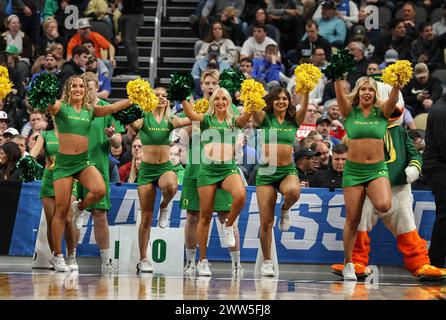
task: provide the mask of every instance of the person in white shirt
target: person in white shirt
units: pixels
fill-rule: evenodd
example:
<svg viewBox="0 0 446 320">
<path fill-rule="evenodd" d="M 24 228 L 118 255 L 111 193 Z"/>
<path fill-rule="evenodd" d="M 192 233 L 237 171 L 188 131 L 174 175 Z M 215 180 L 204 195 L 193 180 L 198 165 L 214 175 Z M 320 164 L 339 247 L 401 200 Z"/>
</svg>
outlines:
<svg viewBox="0 0 446 320">
<path fill-rule="evenodd" d="M 249 58 L 253 59 L 257 57 L 265 57 L 266 47 L 271 44 L 278 46 L 276 42 L 271 38 L 267 36 L 265 25 L 256 23 L 253 28 L 253 36 L 248 38 L 243 44 L 240 55 L 240 59 Z M 281 61 L 280 53 L 279 51 L 278 57 L 278 61 Z"/>
</svg>

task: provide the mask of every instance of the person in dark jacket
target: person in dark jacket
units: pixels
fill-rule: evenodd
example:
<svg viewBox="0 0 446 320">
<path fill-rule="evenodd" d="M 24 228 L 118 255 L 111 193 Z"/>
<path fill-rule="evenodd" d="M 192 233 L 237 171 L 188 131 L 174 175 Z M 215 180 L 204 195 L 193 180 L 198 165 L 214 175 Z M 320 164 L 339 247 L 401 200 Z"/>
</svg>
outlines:
<svg viewBox="0 0 446 320">
<path fill-rule="evenodd" d="M 88 61 L 88 57 L 90 53 L 86 47 L 80 45 L 74 47 L 72 51 L 73 58 L 67 62 L 63 64 L 59 77 L 59 92 L 58 96 L 61 96 L 65 81 L 72 75 L 80 75 L 84 73 Z"/>
<path fill-rule="evenodd" d="M 414 117 L 418 114 L 428 112 L 434 103 L 441 97 L 442 93 L 441 82 L 437 79 L 430 76 L 429 69 L 425 63 L 419 63 L 415 65 L 413 78 L 403 90 L 402 92 L 406 105 L 410 106 L 412 116 Z"/>
<path fill-rule="evenodd" d="M 326 170 L 318 170 L 309 181 L 309 186 L 319 188 L 328 188 L 333 189 L 342 187 L 342 175 L 345 162 L 347 158 L 348 147 L 342 143 L 338 145 L 334 146 L 332 151 L 333 153 L 332 157 L 331 166 Z"/>
<path fill-rule="evenodd" d="M 12 0 L 13 13 L 19 17 L 22 27 L 23 32 L 29 36 L 33 43 L 35 47 L 39 44 L 40 34 L 40 14 L 43 8 L 44 0 Z"/>
<path fill-rule="evenodd" d="M 432 265 L 441 268 L 445 268 L 446 250 L 446 142 L 446 88 L 443 86 L 443 95 L 434 105 L 429 113 L 427 120 L 427 125 L 425 137 L 425 141 L 426 145 L 423 154 L 423 162 L 422 173 L 425 179 L 430 186 L 435 199 L 436 211 L 436 217 L 433 228 L 429 250 L 429 257 Z"/>
<path fill-rule="evenodd" d="M 411 56 L 413 64 L 420 63 L 426 63 L 430 71 L 440 68 L 444 67 L 444 52 L 443 54 L 444 46 L 440 38 L 436 36 L 433 32 L 433 28 L 431 23 L 424 22 L 420 24 L 419 31 L 419 35 L 418 39 L 413 42 L 411 48 Z"/>
<path fill-rule="evenodd" d="M 310 20 L 306 22 L 305 30 L 306 32 L 304 40 L 298 42 L 296 49 L 296 61 L 291 61 L 294 63 L 298 63 L 298 64 L 306 62 L 308 62 L 314 50 L 318 47 L 323 48 L 327 60 L 329 60 L 331 55 L 331 46 L 329 42 L 318 33 L 319 30 L 317 22 L 313 20 Z M 305 59 L 302 62 L 301 59 Z"/>
</svg>

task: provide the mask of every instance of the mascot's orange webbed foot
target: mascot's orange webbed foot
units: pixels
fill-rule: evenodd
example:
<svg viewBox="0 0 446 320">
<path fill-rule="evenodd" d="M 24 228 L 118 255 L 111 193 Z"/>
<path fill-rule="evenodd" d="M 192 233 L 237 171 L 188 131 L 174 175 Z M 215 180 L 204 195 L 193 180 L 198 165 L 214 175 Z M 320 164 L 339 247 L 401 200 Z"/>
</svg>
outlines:
<svg viewBox="0 0 446 320">
<path fill-rule="evenodd" d="M 364 279 L 368 277 L 372 272 L 368 267 L 358 263 L 354 263 L 355 269 L 355 273 L 358 279 Z M 342 277 L 343 277 L 342 272 L 344 268 L 344 264 L 335 264 L 331 266 L 331 272 L 336 275 Z"/>
<path fill-rule="evenodd" d="M 414 275 L 423 281 L 433 281 L 442 280 L 446 279 L 446 269 L 444 268 L 438 268 L 434 266 L 427 264 L 425 264 L 417 269 L 414 273 Z"/>
</svg>

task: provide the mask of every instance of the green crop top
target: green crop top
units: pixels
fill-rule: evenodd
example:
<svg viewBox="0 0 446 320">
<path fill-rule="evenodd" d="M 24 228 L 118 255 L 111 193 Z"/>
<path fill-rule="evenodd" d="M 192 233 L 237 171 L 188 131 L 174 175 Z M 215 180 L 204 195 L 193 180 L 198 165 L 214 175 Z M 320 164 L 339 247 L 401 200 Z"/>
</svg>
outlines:
<svg viewBox="0 0 446 320">
<path fill-rule="evenodd" d="M 44 131 L 40 134 L 44 140 L 44 145 L 45 155 L 48 157 L 53 157 L 58 153 L 59 147 L 59 141 L 55 134 L 54 130 L 50 130 L 48 131 Z"/>
<path fill-rule="evenodd" d="M 387 128 L 388 123 L 388 119 L 385 118 L 382 109 L 378 107 L 373 106 L 368 117 L 365 118 L 359 106 L 354 106 L 352 110 L 346 119 L 344 125 L 347 135 L 349 139 L 383 139 Z"/>
<path fill-rule="evenodd" d="M 70 104 L 62 102 L 60 110 L 55 116 L 55 120 L 59 133 L 73 134 L 88 137 L 90 130 L 92 121 L 94 117 L 94 113 L 93 109 L 89 110 L 83 107 L 79 113 L 75 111 L 75 110 Z"/>
<path fill-rule="evenodd" d="M 260 126 L 262 130 L 263 139 L 266 144 L 273 142 L 277 144 L 293 145 L 294 141 L 295 141 L 296 133 L 299 127 L 295 121 L 291 122 L 285 119 L 281 125 L 273 113 L 265 112 L 265 116 Z"/>
<path fill-rule="evenodd" d="M 227 143 L 235 145 L 237 134 L 238 136 L 239 129 L 236 124 L 235 117 L 231 118 L 232 124 L 231 122 L 232 128 L 225 120 L 220 123 L 215 115 L 205 114 L 203 120 L 200 125 L 201 133 L 201 137 L 202 145 L 204 146 L 207 144 L 214 142 L 223 143 Z M 218 136 L 219 141 L 213 141 Z"/>
<path fill-rule="evenodd" d="M 140 135 L 141 141 L 144 146 L 151 145 L 170 145 L 170 136 L 171 132 L 174 128 L 171 122 L 167 120 L 163 117 L 160 123 L 157 122 L 152 112 L 146 112 L 143 119 L 143 124 L 140 131 Z"/>
</svg>

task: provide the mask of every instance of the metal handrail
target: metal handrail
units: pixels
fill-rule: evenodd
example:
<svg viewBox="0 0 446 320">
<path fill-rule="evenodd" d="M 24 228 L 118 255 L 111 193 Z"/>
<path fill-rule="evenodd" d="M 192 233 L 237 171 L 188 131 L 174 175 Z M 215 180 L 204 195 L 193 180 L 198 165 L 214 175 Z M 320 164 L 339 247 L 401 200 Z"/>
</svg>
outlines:
<svg viewBox="0 0 446 320">
<path fill-rule="evenodd" d="M 157 77 L 157 71 L 158 59 L 160 55 L 160 51 L 161 29 L 161 23 L 163 12 L 165 9 L 166 4 L 166 0 L 159 0 L 157 6 L 157 10 L 155 15 L 154 34 L 154 39 L 152 40 L 152 44 L 150 61 L 149 80 L 153 88 L 155 85 L 155 81 Z"/>
</svg>

